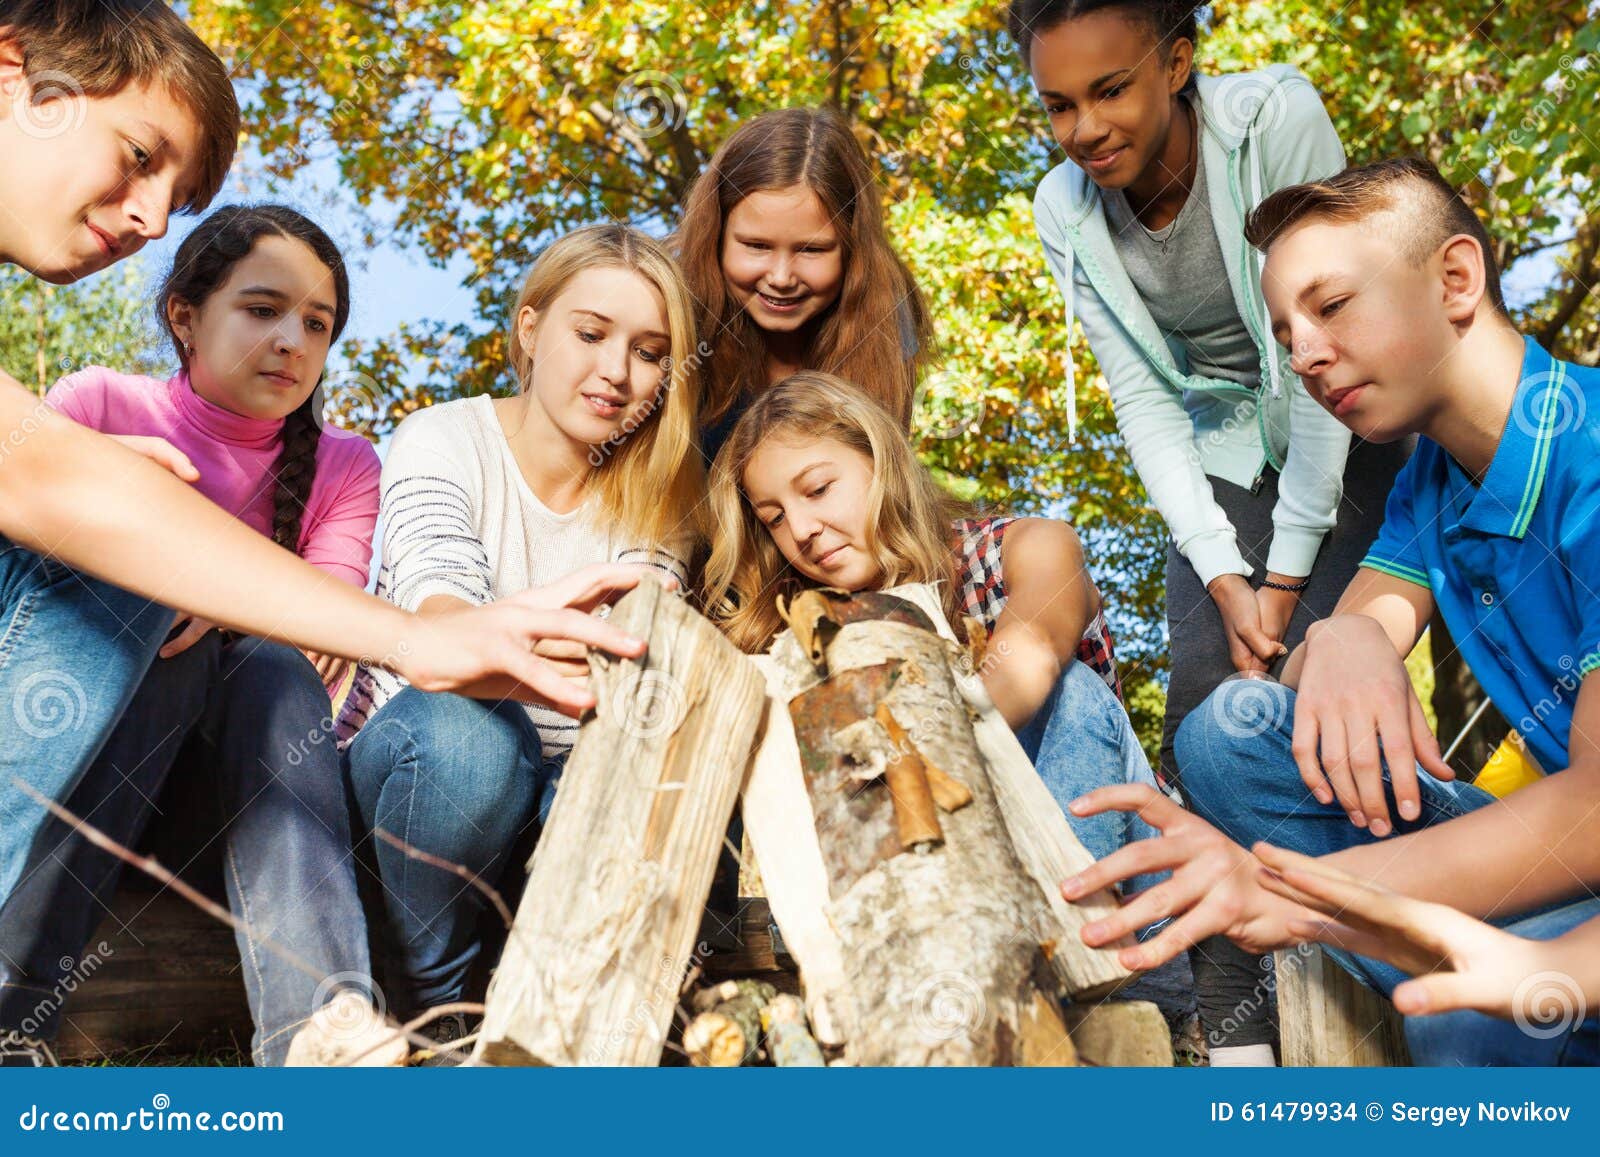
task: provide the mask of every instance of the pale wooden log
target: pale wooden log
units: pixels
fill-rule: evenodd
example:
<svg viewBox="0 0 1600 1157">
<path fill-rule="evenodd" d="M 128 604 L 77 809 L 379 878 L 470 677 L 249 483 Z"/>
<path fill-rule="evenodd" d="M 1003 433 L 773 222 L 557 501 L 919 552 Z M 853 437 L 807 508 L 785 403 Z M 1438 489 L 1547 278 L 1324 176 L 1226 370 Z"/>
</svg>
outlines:
<svg viewBox="0 0 1600 1157">
<path fill-rule="evenodd" d="M 1113 947 L 1092 949 L 1081 942 L 1081 927 L 1116 910 L 1119 901 L 1103 891 L 1070 903 L 1061 896 L 1059 883 L 1093 863 L 1008 724 L 993 705 L 977 673 L 958 664 L 952 668 L 955 687 L 965 705 L 1017 855 L 1039 886 L 1050 911 L 1055 931 L 1051 963 L 1067 993 L 1082 1001 L 1102 997 L 1117 989 L 1134 975 L 1116 960 Z M 945 640 L 955 645 L 954 634 L 943 615 L 936 587 L 926 584 L 906 584 L 884 592 L 917 604 Z"/>
<path fill-rule="evenodd" d="M 736 1067 L 755 1063 L 762 1039 L 762 1012 L 777 991 L 772 986 L 761 982 L 735 981 L 717 986 L 716 992 L 723 995 L 708 1008 L 702 1011 L 686 1026 L 683 1036 L 683 1047 L 692 1065 L 698 1067 Z"/>
<path fill-rule="evenodd" d="M 766 1035 L 767 1050 L 774 1067 L 824 1067 L 825 1061 L 818 1044 L 807 1027 L 803 1004 L 799 998 L 791 994 L 779 994 L 767 1003 L 761 1014 L 762 1027 Z"/>
<path fill-rule="evenodd" d="M 1141 1001 L 1108 1001 L 1086 1005 L 1070 1005 L 1064 1010 L 1067 1027 L 1080 1057 L 1090 1064 L 1106 1067 L 1170 1067 L 1174 1065 L 1171 1031 L 1159 1008 L 1153 1003 Z"/>
<path fill-rule="evenodd" d="M 530 877 L 500 966 L 493 978 L 476 1058 L 489 1063 L 652 1065 L 658 1063 L 691 953 L 722 842 L 765 704 L 760 673 L 709 623 L 655 583 L 642 583 L 613 609 L 612 624 L 649 642 L 642 660 L 609 659 L 590 653 L 591 683 L 599 706 L 585 721 L 564 772 L 554 808 L 530 863 Z"/>
<path fill-rule="evenodd" d="M 901 600 L 866 593 L 833 608 L 839 629 L 824 633 L 826 680 L 819 679 L 815 660 L 786 632 L 770 652 L 796 694 L 789 700 L 831 899 L 827 915 L 838 934 L 855 1024 L 847 1052 L 855 1063 L 879 1065 L 1014 1065 L 1060 1053 L 1060 1047 L 1024 1047 L 1024 1040 L 1061 1042 L 1066 1034 L 1053 1000 L 1059 982 L 1045 964 L 1057 931 L 1041 890 L 1017 858 L 963 703 L 954 685 L 946 647 L 920 610 Z M 875 728 L 889 744 L 882 708 L 905 729 L 906 748 L 967 786 L 972 804 L 941 816 L 945 840 L 904 853 L 895 800 L 879 777 L 901 752 L 874 752 L 866 737 Z M 770 898 L 776 894 L 772 865 L 762 858 Z"/>
<path fill-rule="evenodd" d="M 1358 981 L 1317 946 L 1308 944 L 1276 952 L 1274 961 L 1282 1062 L 1285 1067 L 1385 1067 L 1410 1065 L 1401 1018 L 1387 999 Z"/>
<path fill-rule="evenodd" d="M 817 839 L 815 814 L 800 771 L 800 756 L 786 702 L 787 683 L 784 669 L 769 656 L 754 656 L 754 663 L 766 676 L 769 698 L 761 742 L 747 772 L 741 799 L 741 812 L 747 841 L 759 866 L 771 914 L 802 975 L 807 1015 L 819 1043 L 837 1048 L 847 1042 L 852 1026 L 851 1007 L 838 934 L 828 920 L 828 878 Z"/>
</svg>

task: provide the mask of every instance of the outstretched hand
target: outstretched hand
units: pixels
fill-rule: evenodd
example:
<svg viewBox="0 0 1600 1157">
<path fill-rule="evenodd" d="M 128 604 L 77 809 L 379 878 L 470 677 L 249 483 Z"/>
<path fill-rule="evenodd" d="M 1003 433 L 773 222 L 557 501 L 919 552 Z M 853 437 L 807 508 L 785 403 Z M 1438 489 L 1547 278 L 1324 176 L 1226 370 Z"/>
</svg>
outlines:
<svg viewBox="0 0 1600 1157">
<path fill-rule="evenodd" d="M 1171 922 L 1149 941 L 1120 950 L 1118 959 L 1126 968 L 1147 969 L 1162 964 L 1210 935 L 1224 934 L 1250 952 L 1265 952 L 1294 942 L 1287 926 L 1290 920 L 1315 916 L 1307 908 L 1265 890 L 1260 877 L 1260 864 L 1254 856 L 1214 827 L 1144 783 L 1103 787 L 1072 802 L 1070 811 L 1080 817 L 1111 811 L 1135 812 L 1163 836 L 1131 842 L 1062 884 L 1062 895 L 1070 901 L 1143 873 L 1171 870 L 1170 878 L 1129 898 L 1116 913 L 1085 926 L 1081 938 L 1093 948 L 1107 944 L 1160 920 L 1171 918 Z"/>
<path fill-rule="evenodd" d="M 1390 963 L 1414 977 L 1395 988 L 1391 998 L 1397 1010 L 1408 1015 L 1423 1015 L 1468 1008 L 1507 1019 L 1515 1014 L 1519 998 L 1524 1005 L 1537 997 L 1527 991 L 1529 979 L 1552 971 L 1551 945 L 1514 936 L 1448 906 L 1403 896 L 1355 878 L 1322 861 L 1267 844 L 1258 844 L 1253 851 L 1265 868 L 1262 884 L 1273 893 L 1313 911 L 1316 916 L 1289 921 L 1288 930 L 1297 938 L 1317 941 Z"/>
<path fill-rule="evenodd" d="M 545 640 L 559 640 L 633 659 L 644 654 L 645 642 L 588 613 L 647 580 L 660 582 L 669 590 L 677 589 L 677 581 L 655 568 L 639 564 L 597 564 L 578 570 L 553 583 L 514 594 L 482 606 L 463 605 L 418 618 L 400 654 L 387 659 L 411 684 L 427 691 L 451 691 L 467 697 L 541 703 L 576 718 L 596 704 L 592 692 L 565 675 L 562 668 L 533 652 Z"/>
</svg>

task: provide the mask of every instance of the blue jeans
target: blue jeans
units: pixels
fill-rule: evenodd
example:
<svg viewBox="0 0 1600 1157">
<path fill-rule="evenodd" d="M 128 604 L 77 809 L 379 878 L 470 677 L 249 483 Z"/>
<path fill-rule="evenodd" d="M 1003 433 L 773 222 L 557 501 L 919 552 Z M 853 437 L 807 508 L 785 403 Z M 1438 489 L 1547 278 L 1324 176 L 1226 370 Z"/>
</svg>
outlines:
<svg viewBox="0 0 1600 1157">
<path fill-rule="evenodd" d="M 1291 752 L 1295 692 L 1285 686 L 1264 680 L 1229 680 L 1188 716 L 1178 733 L 1176 751 L 1184 789 L 1190 808 L 1246 847 L 1261 839 L 1314 857 L 1377 841 L 1367 830 L 1355 827 L 1339 804 L 1321 805 L 1305 787 Z M 1525 1032 L 1516 1025 L 1477 1013 L 1462 1012 L 1429 1017 L 1406 1017 L 1406 1033 L 1414 1062 L 1421 1065 L 1592 1064 L 1600 1060 L 1600 1020 L 1591 1019 L 1548 1037 Z M 1392 789 L 1385 794 L 1396 833 L 1414 832 L 1495 802 L 1492 795 L 1469 784 L 1435 779 L 1418 768 L 1422 807 L 1417 821 L 1400 820 Z M 1600 900 L 1592 899 L 1518 917 L 1503 917 L 1490 921 L 1512 933 L 1532 939 L 1551 939 L 1600 914 Z M 1332 949 L 1331 954 L 1357 978 L 1387 996 L 1407 975 L 1388 964 Z"/>
<path fill-rule="evenodd" d="M 15 777 L 53 801 L 64 801 L 112 732 L 172 623 L 172 610 L 84 575 L 55 560 L 40 556 L 0 536 L 0 736 L 0 905 L 14 891 L 49 815 L 13 785 Z"/>
<path fill-rule="evenodd" d="M 371 990 L 365 923 L 357 894 L 346 803 L 325 688 L 312 665 L 294 648 L 249 638 L 227 641 L 215 630 L 179 656 L 155 660 L 105 746 L 65 801 L 68 808 L 125 845 L 137 843 L 174 768 L 190 784 L 205 785 L 206 831 L 221 837 L 224 886 L 230 910 L 256 934 L 236 933 L 246 991 L 255 1026 L 251 1052 L 257 1065 L 283 1065 L 294 1030 L 338 989 Z M 109 907 L 123 864 L 59 822 L 51 819 L 12 898 L 0 911 L 0 1025 L 25 1028 L 48 1039 L 56 1034 L 60 1000 L 49 998 Z M 263 945 L 269 940 L 301 958 L 316 975 L 308 975 Z"/>
<path fill-rule="evenodd" d="M 1130 842 L 1160 835 L 1135 813 L 1109 812 L 1090 817 L 1076 817 L 1066 809 L 1072 800 L 1098 788 L 1123 783 L 1144 783 L 1161 790 L 1124 707 L 1103 680 L 1088 665 L 1075 660 L 1064 667 L 1061 676 L 1032 720 L 1017 730 L 1017 737 L 1082 844 L 1098 861 Z M 1140 891 L 1165 878 L 1165 872 L 1131 878 L 1126 891 Z"/>
<path fill-rule="evenodd" d="M 531 822 L 546 818 L 564 760 L 544 758 L 538 733 L 523 707 L 513 702 L 494 703 L 407 687 L 383 705 L 358 733 L 345 752 L 345 770 L 363 840 L 380 827 L 419 850 L 464 867 L 492 886 L 507 864 L 508 854 Z M 476 922 L 485 905 L 481 894 L 456 875 L 411 857 L 385 841 L 371 841 L 381 884 L 385 945 L 396 955 L 406 1008 L 421 1009 L 461 1000 L 470 967 L 482 948 Z"/>
</svg>

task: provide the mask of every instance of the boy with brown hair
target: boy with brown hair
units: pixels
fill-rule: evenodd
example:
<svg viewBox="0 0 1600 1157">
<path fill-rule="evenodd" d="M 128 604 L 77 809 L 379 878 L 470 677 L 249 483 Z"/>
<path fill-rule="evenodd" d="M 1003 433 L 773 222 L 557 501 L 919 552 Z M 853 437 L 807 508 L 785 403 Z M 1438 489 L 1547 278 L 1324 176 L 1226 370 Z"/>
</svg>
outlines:
<svg viewBox="0 0 1600 1157">
<path fill-rule="evenodd" d="M 327 577 L 183 484 L 198 475 L 184 456 L 161 439 L 114 440 L 56 415 L 0 370 L 0 735 L 0 905 L 10 898 L 48 815 L 12 782 L 14 778 L 52 800 L 65 800 L 113 728 L 173 621 L 173 607 L 245 633 L 393 668 L 421 689 L 544 701 L 576 714 L 594 699 L 531 650 L 541 639 L 567 639 L 626 655 L 642 654 L 645 645 L 583 612 L 640 580 L 641 567 L 596 567 L 482 607 L 418 616 Z M 240 115 L 226 67 L 160 0 L 0 0 L 0 258 L 55 283 L 70 283 L 99 271 L 165 233 L 172 212 L 201 210 L 220 189 L 236 147 Z M 0 1066 L 51 1063 L 49 1048 L 11 1024 L 0 1024 Z M 0 990 L 15 987 L 0 944 Z"/>
<path fill-rule="evenodd" d="M 1177 751 L 1192 814 L 1129 787 L 1106 789 L 1074 803 L 1075 811 L 1136 810 L 1165 835 L 1128 846 L 1063 886 L 1069 899 L 1138 873 L 1174 868 L 1172 877 L 1085 933 L 1097 945 L 1163 917 L 1174 917 L 1156 938 L 1121 953 L 1130 966 L 1157 964 L 1205 935 L 1222 932 L 1253 952 L 1315 936 L 1372 949 L 1376 943 L 1329 930 L 1322 914 L 1267 886 L 1263 862 L 1244 849 L 1264 840 L 1315 858 L 1354 880 L 1491 921 L 1526 941 L 1564 942 L 1600 913 L 1592 888 L 1600 882 L 1600 686 L 1587 678 L 1600 664 L 1600 370 L 1560 361 L 1518 333 L 1507 315 L 1489 237 L 1473 211 L 1427 161 L 1385 161 L 1280 191 L 1253 213 L 1247 234 L 1267 255 L 1266 290 L 1274 332 L 1314 397 L 1360 437 L 1379 442 L 1421 435 L 1386 504 L 1384 527 L 1332 616 L 1314 625 L 1278 682 L 1242 679 L 1225 684 L 1184 724 Z M 1428 728 L 1403 664 L 1437 607 L 1478 681 L 1550 775 L 1502 800 L 1455 780 Z M 1595 1063 L 1600 1060 L 1600 1025 L 1582 1005 L 1560 1024 L 1524 1031 L 1544 994 L 1532 980 L 1518 1025 L 1469 1011 L 1407 1018 L 1408 1040 L 1418 1063 Z M 1386 995 L 1407 975 L 1388 963 L 1339 951 L 1341 964 Z"/>
</svg>

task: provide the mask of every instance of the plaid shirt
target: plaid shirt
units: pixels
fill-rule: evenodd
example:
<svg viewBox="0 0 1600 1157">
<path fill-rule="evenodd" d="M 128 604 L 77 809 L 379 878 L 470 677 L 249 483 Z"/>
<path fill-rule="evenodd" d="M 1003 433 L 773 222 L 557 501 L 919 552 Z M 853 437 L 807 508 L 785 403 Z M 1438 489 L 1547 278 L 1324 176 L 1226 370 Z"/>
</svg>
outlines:
<svg viewBox="0 0 1600 1157">
<path fill-rule="evenodd" d="M 1001 545 L 1005 529 L 1016 519 L 1011 517 L 992 517 L 981 519 L 961 519 L 954 524 L 960 537 L 957 554 L 961 586 L 960 606 L 962 614 L 975 618 L 992 631 L 1006 603 L 1007 595 L 1002 569 Z M 1091 619 L 1077 648 L 1076 657 L 1096 672 L 1121 701 L 1122 689 L 1116 667 L 1113 637 L 1102 608 Z"/>
</svg>

